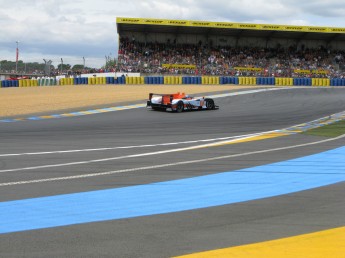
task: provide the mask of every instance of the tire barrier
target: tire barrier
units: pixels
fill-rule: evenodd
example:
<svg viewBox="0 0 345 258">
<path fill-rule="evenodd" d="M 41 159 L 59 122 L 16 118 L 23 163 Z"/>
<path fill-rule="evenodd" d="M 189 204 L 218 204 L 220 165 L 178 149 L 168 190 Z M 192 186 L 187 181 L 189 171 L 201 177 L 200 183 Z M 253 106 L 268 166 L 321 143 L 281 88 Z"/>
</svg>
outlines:
<svg viewBox="0 0 345 258">
<path fill-rule="evenodd" d="M 63 86 L 70 85 L 74 85 L 74 78 L 61 78 L 59 81 L 59 85 Z"/>
<path fill-rule="evenodd" d="M 311 78 L 294 78 L 293 81 L 294 86 L 312 86 L 312 82 Z"/>
<path fill-rule="evenodd" d="M 179 76 L 165 76 L 163 79 L 163 84 L 170 85 L 179 85 L 184 84 L 183 81 L 183 77 Z"/>
<path fill-rule="evenodd" d="M 149 77 L 145 77 L 145 84 L 164 84 L 164 78 L 166 77 L 160 76 L 156 77 L 148 76 Z M 171 77 L 172 77 L 174 76 L 169 76 L 166 78 L 170 78 L 169 81 L 170 83 L 171 81 Z"/>
<path fill-rule="evenodd" d="M 38 79 L 37 80 L 37 86 L 56 86 L 57 84 L 57 80 L 54 78 L 40 78 Z"/>
<path fill-rule="evenodd" d="M 114 85 L 118 84 L 137 85 L 150 84 L 163 85 L 216 85 L 220 84 L 222 85 L 226 84 L 241 85 L 265 85 L 288 86 L 310 86 L 317 87 L 340 86 L 345 86 L 345 78 L 334 78 L 330 79 L 326 78 L 297 78 L 263 77 L 242 77 L 220 76 L 154 76 L 128 77 L 123 76 L 119 77 L 92 77 L 62 78 L 58 81 L 54 78 L 23 79 L 15 80 L 4 80 L 0 81 L 0 87 L 4 88 L 13 87 L 27 87 L 65 85 Z"/>
<path fill-rule="evenodd" d="M 256 77 L 239 77 L 239 85 L 254 85 L 258 84 L 256 82 Z"/>
<path fill-rule="evenodd" d="M 139 85 L 144 84 L 144 77 L 126 77 L 125 76 L 126 84 L 135 85 Z"/>
<path fill-rule="evenodd" d="M 284 78 L 275 78 L 275 85 L 278 86 L 293 86 L 294 84 L 293 78 L 286 78 L 282 77 Z"/>
<path fill-rule="evenodd" d="M 312 78 L 312 86 L 323 86 L 325 87 L 330 86 L 330 80 L 325 78 Z"/>
<path fill-rule="evenodd" d="M 239 84 L 239 80 L 238 77 L 220 77 L 220 84 L 233 84 L 237 85 Z"/>
<path fill-rule="evenodd" d="M 87 85 L 88 83 L 88 79 L 90 78 L 85 77 L 82 77 L 78 78 L 74 78 L 74 85 Z"/>
<path fill-rule="evenodd" d="M 275 78 L 273 77 L 258 77 L 257 80 L 257 85 L 275 85 Z"/>
<path fill-rule="evenodd" d="M 330 80 L 330 86 L 345 86 L 345 78 L 334 78 Z"/>
<path fill-rule="evenodd" d="M 206 85 L 219 85 L 220 83 L 220 77 L 216 76 L 202 76 L 201 80 L 201 84 Z"/>
<path fill-rule="evenodd" d="M 186 84 L 188 85 L 195 84 L 199 85 L 197 84 L 202 84 L 202 77 L 198 76 L 194 77 L 185 76 L 181 78 L 183 79 L 182 80 L 180 84 Z"/>
<path fill-rule="evenodd" d="M 2 88 L 15 87 L 19 87 L 19 81 L 17 80 L 5 80 L 1 81 L 0 85 Z"/>
</svg>

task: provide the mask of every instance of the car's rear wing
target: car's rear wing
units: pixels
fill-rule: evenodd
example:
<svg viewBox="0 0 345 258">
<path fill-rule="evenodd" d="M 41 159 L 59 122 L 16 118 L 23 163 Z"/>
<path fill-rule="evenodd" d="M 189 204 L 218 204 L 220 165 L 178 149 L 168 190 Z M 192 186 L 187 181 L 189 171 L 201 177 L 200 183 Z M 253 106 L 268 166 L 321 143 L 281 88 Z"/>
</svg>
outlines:
<svg viewBox="0 0 345 258">
<path fill-rule="evenodd" d="M 181 99 L 185 97 L 186 96 L 185 93 L 180 93 L 179 91 L 178 93 L 170 94 L 161 94 L 153 93 L 149 93 L 149 102 L 155 96 L 160 97 L 158 96 L 162 97 L 162 104 L 165 105 L 172 102 L 173 99 Z"/>
</svg>

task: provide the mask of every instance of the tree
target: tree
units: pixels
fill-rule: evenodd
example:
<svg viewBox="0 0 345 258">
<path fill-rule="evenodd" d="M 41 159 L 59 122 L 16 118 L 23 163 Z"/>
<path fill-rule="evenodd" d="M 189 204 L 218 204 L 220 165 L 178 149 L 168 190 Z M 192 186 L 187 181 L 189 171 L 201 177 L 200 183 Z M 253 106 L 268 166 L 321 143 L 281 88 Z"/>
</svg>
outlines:
<svg viewBox="0 0 345 258">
<path fill-rule="evenodd" d="M 77 64 L 73 66 L 72 69 L 74 71 L 83 70 L 84 68 L 84 66 L 80 64 Z"/>
<path fill-rule="evenodd" d="M 71 65 L 69 64 L 62 64 L 62 70 L 65 71 L 70 70 L 71 69 Z M 61 71 L 61 65 L 60 63 L 57 67 L 58 70 Z"/>
</svg>

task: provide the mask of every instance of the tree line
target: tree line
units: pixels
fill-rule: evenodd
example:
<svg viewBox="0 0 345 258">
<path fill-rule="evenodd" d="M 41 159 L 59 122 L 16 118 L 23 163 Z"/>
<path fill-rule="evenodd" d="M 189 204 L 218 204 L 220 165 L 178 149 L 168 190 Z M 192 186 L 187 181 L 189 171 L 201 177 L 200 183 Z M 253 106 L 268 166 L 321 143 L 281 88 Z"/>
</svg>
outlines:
<svg viewBox="0 0 345 258">
<path fill-rule="evenodd" d="M 32 62 L 25 62 L 25 63 L 21 60 L 19 60 L 17 66 L 17 71 L 23 73 L 31 73 L 44 71 L 45 69 L 46 64 L 44 63 Z M 76 64 L 72 66 L 69 64 L 58 64 L 57 66 L 51 65 L 50 68 L 51 71 L 55 70 L 60 71 L 74 71 L 89 70 L 94 69 L 96 68 L 85 67 L 81 64 Z M 5 72 L 11 72 L 16 70 L 16 62 L 12 61 L 5 60 L 1 60 L 0 63 L 0 71 Z M 107 60 L 107 63 L 101 68 L 106 69 L 110 67 L 115 67 L 116 63 L 114 60 Z"/>
</svg>

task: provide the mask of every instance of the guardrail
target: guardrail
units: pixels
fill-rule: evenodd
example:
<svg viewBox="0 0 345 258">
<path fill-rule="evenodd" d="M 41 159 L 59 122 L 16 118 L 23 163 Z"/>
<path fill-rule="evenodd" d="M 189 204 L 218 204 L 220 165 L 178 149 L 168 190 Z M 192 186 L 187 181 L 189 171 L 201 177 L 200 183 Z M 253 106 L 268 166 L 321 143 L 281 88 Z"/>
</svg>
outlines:
<svg viewBox="0 0 345 258">
<path fill-rule="evenodd" d="M 201 85 L 260 85 L 283 86 L 322 86 L 326 87 L 331 86 L 345 86 L 345 78 L 334 78 L 330 79 L 324 78 L 297 78 L 251 77 L 240 77 L 218 76 L 148 76 L 126 77 L 123 76 L 119 77 L 106 77 L 62 78 L 58 80 L 53 78 L 30 79 L 10 80 L 5 80 L 1 81 L 0 86 L 4 88 L 11 87 L 27 87 L 50 86 L 84 85 L 114 85 L 118 84 L 133 85 L 142 85 L 146 84 L 149 85 L 153 84 L 158 85 L 188 85 L 192 84 Z"/>
</svg>

